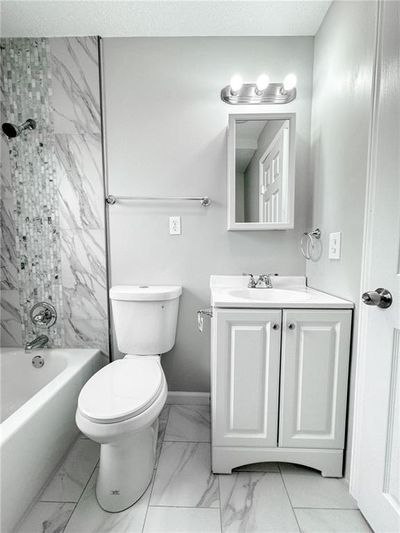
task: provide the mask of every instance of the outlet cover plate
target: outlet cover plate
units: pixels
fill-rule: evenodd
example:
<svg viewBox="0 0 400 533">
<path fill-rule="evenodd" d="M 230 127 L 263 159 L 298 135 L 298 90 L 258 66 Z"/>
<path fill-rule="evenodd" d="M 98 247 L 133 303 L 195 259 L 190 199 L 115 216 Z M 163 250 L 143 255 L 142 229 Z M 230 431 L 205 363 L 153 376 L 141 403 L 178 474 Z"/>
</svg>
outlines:
<svg viewBox="0 0 400 533">
<path fill-rule="evenodd" d="M 329 259 L 333 259 L 338 260 L 341 258 L 341 232 L 337 232 L 333 233 L 329 233 Z"/>
<path fill-rule="evenodd" d="M 169 231 L 170 235 L 180 235 L 181 233 L 181 217 L 179 216 L 173 216 L 169 217 Z"/>
</svg>

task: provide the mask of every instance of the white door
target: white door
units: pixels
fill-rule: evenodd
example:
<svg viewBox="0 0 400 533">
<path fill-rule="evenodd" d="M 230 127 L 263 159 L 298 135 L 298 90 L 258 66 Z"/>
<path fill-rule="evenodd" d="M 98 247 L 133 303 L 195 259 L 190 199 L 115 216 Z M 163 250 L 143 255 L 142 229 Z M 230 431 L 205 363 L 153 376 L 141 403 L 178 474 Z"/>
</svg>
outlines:
<svg viewBox="0 0 400 533">
<path fill-rule="evenodd" d="M 366 228 L 364 240 L 364 267 L 362 286 L 364 291 L 372 291 L 379 287 L 389 290 L 393 297 L 392 306 L 386 309 L 371 305 L 360 304 L 359 359 L 357 373 L 353 458 L 351 478 L 351 491 L 356 498 L 361 511 L 377 533 L 398 533 L 400 529 L 400 223 L 400 2 L 381 2 L 380 7 L 379 27 L 380 32 L 372 126 L 370 163 L 366 212 Z M 363 298 L 377 301 L 377 294 L 371 293 Z"/>
<path fill-rule="evenodd" d="M 348 372 L 351 328 L 351 310 L 318 310 L 287 310 L 283 312 L 282 331 L 282 356 L 279 446 L 286 447 L 343 449 L 344 443 L 347 397 Z"/>
<path fill-rule="evenodd" d="M 277 446 L 278 409 L 281 323 L 281 310 L 216 310 L 212 323 L 212 389 L 213 415 L 212 426 L 214 446 L 235 446 L 239 445 L 273 447 Z"/>
<path fill-rule="evenodd" d="M 259 161 L 259 182 L 260 186 L 259 207 L 259 222 L 269 223 L 275 223 L 287 221 L 287 194 L 289 163 L 289 124 L 286 120 Z"/>
</svg>

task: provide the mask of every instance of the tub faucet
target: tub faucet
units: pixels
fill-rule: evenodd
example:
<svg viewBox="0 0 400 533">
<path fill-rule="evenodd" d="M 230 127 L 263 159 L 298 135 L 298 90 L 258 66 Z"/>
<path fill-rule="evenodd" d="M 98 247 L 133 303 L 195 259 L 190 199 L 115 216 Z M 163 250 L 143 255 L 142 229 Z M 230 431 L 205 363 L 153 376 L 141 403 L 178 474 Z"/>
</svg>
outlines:
<svg viewBox="0 0 400 533">
<path fill-rule="evenodd" d="M 49 338 L 45 335 L 42 334 L 37 337 L 31 341 L 27 342 L 25 346 L 25 350 L 29 351 L 36 348 L 41 348 L 45 347 L 48 343 L 49 342 Z"/>
</svg>

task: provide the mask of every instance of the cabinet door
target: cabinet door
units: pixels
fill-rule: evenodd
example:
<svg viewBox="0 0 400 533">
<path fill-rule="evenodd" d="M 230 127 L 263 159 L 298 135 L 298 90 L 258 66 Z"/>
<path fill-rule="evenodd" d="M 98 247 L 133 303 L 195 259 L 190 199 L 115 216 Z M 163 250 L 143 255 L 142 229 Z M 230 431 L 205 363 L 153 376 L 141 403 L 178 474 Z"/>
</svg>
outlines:
<svg viewBox="0 0 400 533">
<path fill-rule="evenodd" d="M 351 323 L 351 310 L 288 310 L 283 312 L 281 390 L 279 446 L 287 447 L 343 449 L 344 444 Z"/>
<path fill-rule="evenodd" d="M 281 310 L 217 310 L 213 319 L 212 350 L 212 411 L 213 445 L 235 446 L 236 445 L 277 447 L 277 437 L 280 351 L 281 323 Z"/>
</svg>

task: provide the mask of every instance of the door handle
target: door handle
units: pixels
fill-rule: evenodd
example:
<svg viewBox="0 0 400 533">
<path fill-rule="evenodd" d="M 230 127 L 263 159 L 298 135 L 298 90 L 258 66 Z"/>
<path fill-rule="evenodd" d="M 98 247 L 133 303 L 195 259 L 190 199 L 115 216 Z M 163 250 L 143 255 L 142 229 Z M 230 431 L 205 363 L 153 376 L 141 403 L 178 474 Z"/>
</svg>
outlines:
<svg viewBox="0 0 400 533">
<path fill-rule="evenodd" d="M 391 293 L 387 290 L 383 288 L 378 288 L 374 291 L 368 291 L 362 294 L 362 300 L 364 304 L 371 306 L 376 306 L 384 309 L 390 307 L 393 301 Z"/>
</svg>

